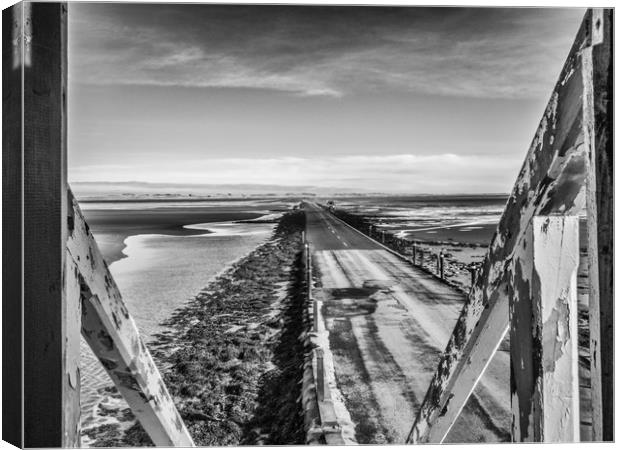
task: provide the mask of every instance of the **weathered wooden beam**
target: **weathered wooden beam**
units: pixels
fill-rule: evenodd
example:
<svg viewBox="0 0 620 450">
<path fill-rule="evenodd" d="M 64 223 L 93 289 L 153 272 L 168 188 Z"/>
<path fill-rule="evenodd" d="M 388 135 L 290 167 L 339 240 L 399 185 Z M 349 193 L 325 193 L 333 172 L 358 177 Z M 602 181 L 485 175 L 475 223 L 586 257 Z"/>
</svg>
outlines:
<svg viewBox="0 0 620 450">
<path fill-rule="evenodd" d="M 118 288 L 103 258 L 75 199 L 69 190 L 68 197 L 70 208 L 68 217 L 69 233 L 67 244 L 68 259 L 74 263 L 79 273 L 81 285 L 82 307 L 82 334 L 131 408 L 132 411 L 155 444 L 159 446 L 193 446 L 193 441 L 175 406 L 148 350 L 139 335 L 138 330 L 123 301 Z"/>
<path fill-rule="evenodd" d="M 510 339 L 519 345 L 511 345 L 512 441 L 553 442 L 579 442 L 579 393 L 577 335 L 577 272 L 579 261 L 579 221 L 577 216 L 539 216 L 534 218 L 530 234 L 523 242 L 525 251 L 514 261 L 518 277 L 515 290 L 510 300 Z"/>
<path fill-rule="evenodd" d="M 21 28 L 23 2 L 3 10 L 2 47 L 2 79 L 3 83 L 2 132 L 2 320 L 2 439 L 18 447 L 23 447 L 23 414 L 21 406 L 23 402 L 23 378 L 22 355 L 23 317 L 22 313 L 23 287 L 22 273 L 23 263 L 22 244 L 23 240 L 22 167 L 23 108 L 22 70 L 19 65 L 23 43 Z"/>
<path fill-rule="evenodd" d="M 63 376 L 65 380 L 63 387 L 64 391 L 63 434 L 64 446 L 80 447 L 80 388 L 81 384 L 80 373 L 80 361 L 81 357 L 80 342 L 82 314 L 81 289 L 78 266 L 69 258 L 65 258 L 64 285 L 64 312 L 66 328 L 63 333 L 65 337 L 64 360 L 65 370 Z"/>
<path fill-rule="evenodd" d="M 592 414 L 592 437 L 594 441 L 613 441 L 614 414 L 613 409 L 614 390 L 613 363 L 614 348 L 613 337 L 613 192 L 613 68 L 612 57 L 613 11 L 609 9 L 594 9 L 591 23 L 592 31 L 592 47 L 584 49 L 582 71 L 586 96 L 584 100 L 584 130 L 589 148 L 589 168 L 587 182 L 589 293 Z"/>
<path fill-rule="evenodd" d="M 522 278 L 514 263 L 524 251 L 524 240 L 531 235 L 534 215 L 575 215 L 583 208 L 585 200 L 584 186 L 587 169 L 587 149 L 583 142 L 582 121 L 582 103 L 581 50 L 590 45 L 589 11 L 578 32 L 529 150 L 481 268 L 438 366 L 406 442 L 442 442 L 453 424 L 505 334 L 508 323 L 508 300 L 521 289 L 517 285 Z M 525 422 L 520 428 L 525 431 L 530 428 Z"/>
<path fill-rule="evenodd" d="M 80 299 L 75 297 L 74 284 L 65 261 L 67 198 L 66 128 L 67 124 L 66 96 L 67 92 L 67 3 L 22 2 L 21 17 L 17 17 L 13 25 L 15 33 L 13 39 L 21 41 L 21 51 L 13 54 L 12 69 L 21 73 L 23 110 L 22 146 L 21 150 L 23 177 L 23 308 L 24 446 L 29 447 L 79 447 L 79 371 L 76 363 L 79 359 L 79 320 L 75 320 L 75 307 Z"/>
</svg>

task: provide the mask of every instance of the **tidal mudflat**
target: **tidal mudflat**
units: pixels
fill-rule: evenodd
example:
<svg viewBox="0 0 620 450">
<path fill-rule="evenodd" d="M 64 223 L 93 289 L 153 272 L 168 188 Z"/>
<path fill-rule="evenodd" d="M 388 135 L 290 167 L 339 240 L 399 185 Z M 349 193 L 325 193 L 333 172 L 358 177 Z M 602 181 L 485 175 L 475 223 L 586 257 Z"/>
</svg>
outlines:
<svg viewBox="0 0 620 450">
<path fill-rule="evenodd" d="M 198 445 L 273 444 L 304 443 L 305 436 L 302 417 L 298 402 L 303 366 L 304 344 L 298 338 L 303 329 L 303 296 L 299 288 L 301 235 L 304 225 L 303 212 L 284 215 L 268 240 L 240 259 L 209 283 L 189 302 L 183 302 L 168 318 L 149 344 L 168 387 L 190 432 Z M 107 387 L 106 401 L 95 407 L 93 414 L 97 418 L 84 433 L 89 446 L 118 446 L 149 445 L 150 441 L 113 387 Z M 212 225 L 215 237 L 222 232 L 222 224 Z M 267 224 L 241 224 L 245 226 L 263 226 Z"/>
<path fill-rule="evenodd" d="M 276 223 L 273 219 L 291 206 L 286 202 L 274 201 L 227 201 L 213 202 L 109 202 L 87 203 L 82 206 L 92 231 L 142 335 L 148 344 L 154 334 L 164 330 L 162 322 L 168 319 L 174 310 L 193 298 L 211 281 L 228 266 L 246 255 L 270 238 Z M 114 393 L 115 389 L 107 375 L 86 344 L 82 341 L 82 413 L 83 445 L 97 445 L 92 430 L 107 426 L 116 428 L 120 423 L 111 411 L 126 407 L 124 401 Z M 270 219 L 256 222 L 260 218 Z"/>
</svg>

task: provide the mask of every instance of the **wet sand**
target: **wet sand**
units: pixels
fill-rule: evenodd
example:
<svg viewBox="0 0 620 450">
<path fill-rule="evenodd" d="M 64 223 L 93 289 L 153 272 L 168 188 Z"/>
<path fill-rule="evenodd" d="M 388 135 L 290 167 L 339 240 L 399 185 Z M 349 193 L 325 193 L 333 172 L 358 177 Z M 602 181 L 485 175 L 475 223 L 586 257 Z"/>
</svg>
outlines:
<svg viewBox="0 0 620 450">
<path fill-rule="evenodd" d="M 300 288 L 300 250 L 303 213 L 294 213 L 284 217 L 270 240 L 237 262 L 228 270 L 219 276 L 191 301 L 177 310 L 165 324 L 171 330 L 160 333 L 149 346 L 185 422 L 197 445 L 282 444 L 303 444 L 305 438 L 302 413 L 299 402 L 303 366 L 304 344 L 299 338 L 304 329 L 302 314 L 304 297 Z M 110 389 L 105 402 L 95 412 L 102 420 L 101 425 L 92 427 L 86 432 L 90 446 L 143 446 L 152 444 L 114 388 Z"/>
<path fill-rule="evenodd" d="M 237 208 L 230 207 L 223 210 L 187 208 L 159 208 L 142 210 L 132 209 L 84 209 L 84 215 L 108 265 L 124 257 L 123 250 L 125 246 L 124 242 L 127 237 L 142 234 L 161 234 L 175 236 L 187 236 L 204 234 L 208 231 L 183 228 L 184 226 L 199 223 L 233 221 L 255 219 L 264 215 L 264 210 L 250 211 L 241 211 Z"/>
<path fill-rule="evenodd" d="M 161 329 L 158 318 L 166 319 L 175 307 L 183 304 L 205 287 L 209 280 L 229 264 L 249 252 L 270 236 L 273 225 L 260 224 L 235 226 L 233 222 L 253 220 L 287 208 L 286 204 L 272 202 L 260 205 L 218 204 L 217 208 L 200 205 L 163 206 L 158 202 L 146 206 L 115 202 L 82 205 L 88 223 L 103 254 L 146 341 L 150 340 L 151 334 Z M 115 390 L 108 376 L 85 342 L 82 340 L 82 422 L 84 446 L 96 445 L 106 430 L 129 428 L 133 423 L 133 416 L 118 416 L 114 412 L 128 407 Z M 176 287 L 169 283 L 154 293 L 148 293 L 171 275 L 175 283 L 186 278 L 190 281 Z M 184 227 L 203 223 L 203 228 L 193 229 Z M 146 274 L 155 279 L 153 283 L 142 279 Z M 208 229 L 212 223 L 215 231 Z M 164 270 L 164 276 L 156 275 Z M 265 233 L 260 237 L 255 232 Z M 147 282 L 147 290 L 142 289 Z"/>
</svg>

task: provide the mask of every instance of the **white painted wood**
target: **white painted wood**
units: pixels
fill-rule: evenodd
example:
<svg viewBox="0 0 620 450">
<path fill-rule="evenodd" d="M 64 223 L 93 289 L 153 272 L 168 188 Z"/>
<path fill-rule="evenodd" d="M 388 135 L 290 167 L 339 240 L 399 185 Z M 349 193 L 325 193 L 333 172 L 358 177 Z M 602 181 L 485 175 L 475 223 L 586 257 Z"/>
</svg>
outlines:
<svg viewBox="0 0 620 450">
<path fill-rule="evenodd" d="M 63 441 L 63 447 L 80 447 L 80 387 L 81 383 L 80 376 L 80 341 L 82 308 L 81 307 L 81 291 L 77 266 L 67 253 L 65 260 L 65 269 L 63 274 L 64 282 L 63 322 L 65 329 L 63 333 L 65 337 L 65 345 L 63 350 L 64 368 L 63 396 L 64 410 L 62 427 Z"/>
<path fill-rule="evenodd" d="M 538 318 L 542 331 L 542 388 L 544 429 L 543 442 L 579 442 L 580 424 L 579 402 L 578 343 L 578 322 L 577 277 L 580 256 L 579 243 L 579 218 L 575 216 L 552 216 L 550 217 L 535 217 L 534 222 L 534 269 L 540 282 L 540 314 Z"/>
<path fill-rule="evenodd" d="M 521 326 L 532 330 L 532 348 L 521 351 L 515 348 L 510 351 L 519 355 L 520 361 L 513 360 L 511 373 L 516 390 L 512 394 L 513 424 L 513 441 L 561 442 L 579 442 L 579 400 L 577 334 L 578 309 L 577 304 L 577 273 L 579 261 L 579 221 L 577 216 L 539 216 L 534 218 L 532 233 L 533 250 L 532 248 L 533 265 L 526 263 L 533 271 L 523 273 L 522 286 L 529 287 L 530 292 L 519 292 L 519 296 L 511 306 L 511 321 L 519 321 Z M 521 429 L 519 417 L 528 416 L 528 430 Z M 531 310 L 531 323 L 526 315 Z M 530 302 L 529 308 L 521 308 Z"/>
<path fill-rule="evenodd" d="M 580 212 L 585 202 L 585 180 L 587 169 L 587 151 L 582 130 L 582 106 L 581 51 L 589 45 L 589 13 L 587 13 L 578 32 L 535 135 L 486 256 L 478 273 L 469 295 L 426 394 L 407 440 L 408 443 L 442 442 L 453 424 L 489 360 L 503 338 L 510 300 L 529 290 L 522 282 L 525 273 L 531 273 L 515 261 L 534 263 L 525 256 L 531 249 L 533 218 L 539 215 L 574 215 Z M 512 349 L 522 347 L 532 349 L 532 332 L 521 322 L 523 329 L 513 320 L 511 335 Z M 530 414 L 515 419 L 520 430 L 530 429 Z M 513 316 L 531 320 L 530 315 L 519 313 Z M 528 385 L 528 379 L 519 381 Z M 513 368 L 516 363 L 512 354 Z"/>
<path fill-rule="evenodd" d="M 181 418 L 150 354 L 139 335 L 138 330 L 124 303 L 112 276 L 83 217 L 77 202 L 69 191 L 69 235 L 67 243 L 68 256 L 79 272 L 81 284 L 82 308 L 82 334 L 131 408 L 145 430 L 157 446 L 193 446 L 193 441 Z"/>
</svg>

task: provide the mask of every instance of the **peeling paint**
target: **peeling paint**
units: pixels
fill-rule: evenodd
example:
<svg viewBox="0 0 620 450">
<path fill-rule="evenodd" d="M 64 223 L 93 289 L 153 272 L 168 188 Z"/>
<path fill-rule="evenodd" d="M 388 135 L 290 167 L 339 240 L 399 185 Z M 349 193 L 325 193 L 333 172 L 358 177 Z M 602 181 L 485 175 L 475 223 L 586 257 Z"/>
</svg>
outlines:
<svg viewBox="0 0 620 450">
<path fill-rule="evenodd" d="M 74 231 L 69 237 L 67 243 L 68 258 L 74 262 L 79 273 L 80 282 L 81 328 L 82 334 L 131 408 L 133 412 L 156 445 L 170 447 L 174 446 L 193 447 L 193 442 L 168 392 L 147 348 L 140 338 L 136 325 L 124 304 L 116 283 L 109 271 L 77 203 L 69 190 L 70 203 L 73 207 Z"/>
<path fill-rule="evenodd" d="M 566 350 L 566 346 L 570 341 L 570 328 L 569 324 L 570 310 L 568 303 L 565 298 L 559 298 L 553 311 L 543 326 L 544 332 L 542 340 L 542 346 L 546 349 L 543 361 L 544 371 L 551 372 L 555 371 L 555 364 L 564 354 Z"/>
<path fill-rule="evenodd" d="M 439 364 L 409 435 L 408 442 L 441 442 L 458 416 L 459 411 L 478 379 L 472 373 L 474 367 L 481 373 L 503 334 L 500 324 L 508 322 L 500 316 L 491 320 L 497 309 L 504 308 L 511 318 L 513 343 L 531 339 L 527 349 L 512 355 L 513 370 L 523 367 L 519 374 L 512 372 L 520 382 L 511 386 L 513 405 L 518 405 L 513 413 L 513 440 L 538 440 L 541 435 L 541 421 L 542 395 L 535 390 L 545 382 L 540 375 L 524 379 L 522 372 L 546 357 L 545 343 L 537 328 L 530 325 L 531 315 L 541 313 L 522 306 L 530 302 L 532 291 L 538 288 L 532 284 L 533 260 L 532 224 L 535 216 L 559 214 L 567 216 L 579 214 L 585 203 L 584 189 L 587 170 L 587 153 L 585 149 L 581 113 L 582 87 L 579 52 L 587 38 L 587 15 L 577 36 L 529 149 L 488 251 L 454 331 Z M 534 358 L 528 349 L 540 348 Z M 448 398 L 452 398 L 450 408 L 444 413 Z M 458 400 L 450 396 L 456 393 L 461 395 Z M 541 322 L 542 334 L 548 332 Z M 475 340 L 480 345 L 469 345 Z M 485 346 L 479 343 L 485 338 Z"/>
</svg>

